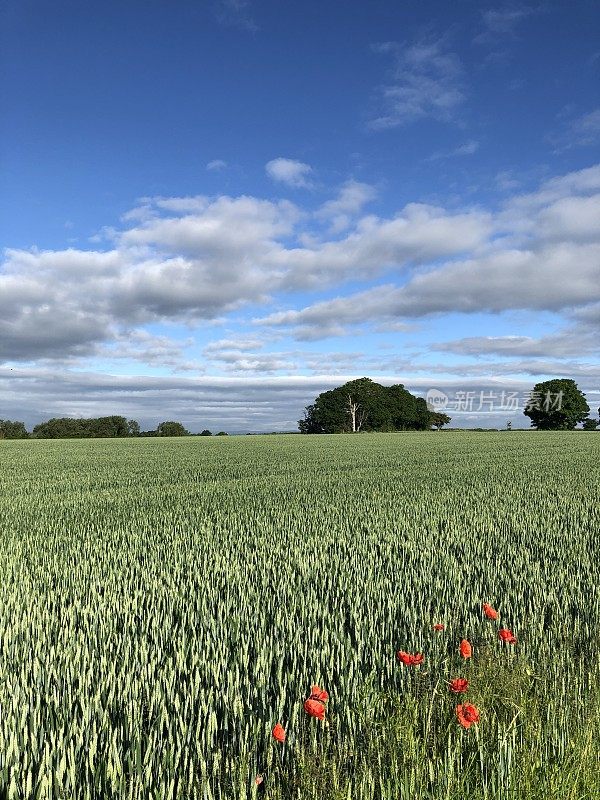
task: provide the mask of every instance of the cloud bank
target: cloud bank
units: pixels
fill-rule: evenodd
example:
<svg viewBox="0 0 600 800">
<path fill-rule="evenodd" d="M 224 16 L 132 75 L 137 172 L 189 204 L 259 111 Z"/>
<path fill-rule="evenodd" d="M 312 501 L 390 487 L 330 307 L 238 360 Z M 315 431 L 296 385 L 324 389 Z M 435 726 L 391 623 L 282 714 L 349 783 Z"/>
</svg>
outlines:
<svg viewBox="0 0 600 800">
<path fill-rule="evenodd" d="M 14 404 L 28 414 L 97 412 L 106 381 L 113 401 L 144 410 L 141 398 L 172 385 L 181 393 L 180 412 L 193 413 L 185 398 L 220 375 L 273 381 L 302 376 L 315 389 L 314 375 L 349 375 L 407 375 L 429 383 L 441 382 L 434 375 L 482 381 L 487 376 L 579 375 L 589 391 L 596 392 L 600 371 L 594 362 L 600 325 L 600 165 L 547 179 L 533 192 L 515 194 L 497 207 L 446 208 L 412 201 L 386 217 L 366 211 L 379 195 L 374 186 L 351 179 L 345 182 L 317 207 L 249 196 L 144 197 L 123 219 L 120 228 L 105 230 L 90 249 L 37 250 L 7 249 L 0 270 L 0 361 L 3 365 L 5 407 L 10 407 L 11 392 L 29 392 L 36 400 Z M 432 320 L 455 317 L 502 318 L 519 313 L 552 318 L 554 329 L 536 333 L 471 334 L 418 340 Z M 111 376 L 108 363 L 173 373 L 144 378 Z M 355 347 L 357 333 L 380 338 L 381 354 Z M 291 412 L 274 411 L 287 426 Z"/>
</svg>

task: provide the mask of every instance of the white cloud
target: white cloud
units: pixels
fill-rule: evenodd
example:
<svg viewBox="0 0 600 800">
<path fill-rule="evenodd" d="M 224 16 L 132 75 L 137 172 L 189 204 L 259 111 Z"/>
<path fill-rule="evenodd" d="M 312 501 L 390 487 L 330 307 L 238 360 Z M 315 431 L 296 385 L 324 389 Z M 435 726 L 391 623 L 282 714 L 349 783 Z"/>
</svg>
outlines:
<svg viewBox="0 0 600 800">
<path fill-rule="evenodd" d="M 292 328 L 298 339 L 313 339 L 347 333 L 347 326 L 369 323 L 395 322 L 435 314 L 458 312 L 467 313 L 484 312 L 495 313 L 509 309 L 522 309 L 562 311 L 584 306 L 600 299 L 600 184 L 600 167 L 596 166 L 546 181 L 536 192 L 518 196 L 509 201 L 503 210 L 488 222 L 489 237 L 486 243 L 469 247 L 470 257 L 449 261 L 415 272 L 404 285 L 388 284 L 331 300 L 318 302 L 301 310 L 293 309 L 274 313 L 261 320 L 262 324 Z M 363 230 L 361 244 L 375 249 L 376 245 Z M 377 228 L 376 241 L 380 239 L 390 222 Z M 447 230 L 443 237 L 447 246 L 451 238 Z M 421 263 L 435 260 L 431 253 Z M 395 244 L 401 239 L 396 231 Z M 411 234 L 417 229 L 410 225 Z M 379 260 L 385 257 L 380 250 Z"/>
<path fill-rule="evenodd" d="M 205 168 L 209 171 L 219 171 L 227 167 L 227 162 L 223 160 L 219 159 L 215 159 L 208 162 Z"/>
<path fill-rule="evenodd" d="M 265 169 L 269 177 L 274 181 L 283 183 L 294 188 L 311 188 L 312 184 L 309 177 L 313 171 L 311 166 L 305 163 L 295 160 L 280 157 L 267 162 Z"/>
<path fill-rule="evenodd" d="M 580 358 L 595 357 L 598 351 L 598 342 L 600 338 L 600 302 L 585 305 L 568 314 L 566 326 L 555 332 L 538 336 L 509 335 L 497 336 L 473 336 L 436 343 L 430 347 L 435 350 L 450 352 L 457 354 L 478 357 L 488 355 L 508 357 L 565 358 Z"/>
<path fill-rule="evenodd" d="M 218 368 L 232 374 L 243 373 L 269 374 L 282 371 L 288 372 L 297 370 L 298 366 L 294 359 L 293 354 L 288 352 L 263 352 L 265 340 L 260 338 L 240 337 L 215 340 L 204 347 L 203 354 L 205 358 Z"/>
<path fill-rule="evenodd" d="M 537 191 L 512 197 L 495 215 L 479 208 L 456 212 L 413 202 L 389 217 L 364 214 L 363 205 L 375 196 L 372 187 L 352 180 L 342 186 L 337 197 L 309 214 L 288 201 L 272 202 L 250 197 L 206 197 L 142 198 L 138 207 L 145 210 L 113 233 L 108 251 L 69 249 L 59 251 L 7 250 L 0 271 L 0 359 L 13 363 L 47 359 L 62 361 L 86 357 L 131 359 L 172 369 L 202 369 L 201 365 L 167 340 L 147 339 L 140 332 L 152 323 L 211 324 L 250 306 L 257 319 L 248 346 L 238 334 L 203 357 L 228 369 L 285 370 L 306 362 L 305 354 L 285 351 L 265 353 L 263 325 L 270 340 L 290 332 L 303 341 L 346 335 L 354 326 L 373 325 L 375 330 L 405 329 L 408 322 L 434 314 L 498 312 L 523 309 L 583 315 L 600 296 L 600 165 L 545 181 Z M 295 292 L 314 291 L 317 296 L 300 304 Z M 522 342 L 522 353 L 532 355 L 535 344 Z M 546 339 L 543 344 L 558 353 L 561 347 Z M 324 233 L 322 221 L 332 224 Z"/>
<path fill-rule="evenodd" d="M 122 231 L 112 233 L 114 248 L 106 252 L 77 250 L 47 251 L 8 250 L 0 274 L 0 355 L 7 360 L 87 353 L 100 342 L 114 341 L 122 330 L 162 320 L 190 323 L 217 318 L 248 303 L 265 304 L 272 293 L 313 287 L 319 289 L 359 278 L 370 279 L 388 270 L 403 270 L 435 258 L 461 253 L 482 245 L 489 232 L 489 216 L 480 212 L 453 214 L 428 206 L 411 204 L 390 220 L 373 216 L 360 218 L 343 240 L 316 239 L 310 247 L 289 245 L 302 215 L 297 207 L 286 201 L 275 203 L 248 197 L 190 198 L 160 198 L 141 200 L 144 213 L 136 215 Z M 355 214 L 371 194 L 366 185 L 351 183 L 344 187 L 337 201 L 323 211 L 324 217 L 346 210 L 348 215 Z M 48 330 L 48 336 L 40 337 L 39 330 Z"/>
<path fill-rule="evenodd" d="M 596 165 L 549 179 L 542 183 L 539 189 L 533 192 L 515 196 L 507 202 L 507 208 L 514 213 L 514 217 L 521 216 L 534 212 L 555 201 L 572 196 L 587 196 L 600 191 L 600 163 Z"/>
<path fill-rule="evenodd" d="M 378 191 L 371 185 L 353 180 L 349 180 L 340 188 L 337 198 L 325 202 L 316 213 L 317 218 L 328 221 L 330 225 L 330 230 L 334 233 L 338 233 L 348 228 L 352 221 L 362 210 L 365 205 L 375 199 Z"/>
<path fill-rule="evenodd" d="M 454 262 L 416 275 L 403 286 L 385 285 L 333 300 L 320 302 L 302 309 L 274 313 L 258 321 L 265 325 L 293 327 L 299 339 L 318 338 L 345 333 L 347 325 L 398 319 L 411 319 L 433 314 L 460 312 L 464 313 L 497 312 L 509 309 L 526 309 L 559 311 L 600 299 L 600 243 L 579 245 L 563 243 L 533 251 L 507 250 L 478 258 Z"/>
<path fill-rule="evenodd" d="M 394 54 L 396 63 L 392 80 L 380 90 L 381 112 L 371 120 L 370 125 L 373 129 L 387 129 L 401 126 L 428 117 L 447 122 L 453 119 L 458 108 L 465 99 L 462 86 L 462 66 L 457 56 L 446 50 L 443 40 L 431 42 L 419 42 L 409 46 L 387 43 L 376 48 L 381 52 Z"/>
<path fill-rule="evenodd" d="M 203 348 L 203 353 L 209 357 L 218 357 L 221 352 L 235 350 L 244 352 L 247 351 L 253 351 L 261 348 L 263 344 L 263 340 L 259 338 L 239 337 L 234 338 L 226 338 L 212 341 Z"/>
<path fill-rule="evenodd" d="M 94 352 L 95 357 L 107 362 L 130 361 L 135 361 L 151 367 L 166 368 L 179 372 L 193 370 L 199 373 L 203 371 L 203 366 L 198 363 L 194 363 L 185 357 L 184 352 L 186 348 L 192 346 L 194 342 L 193 338 L 177 339 L 162 335 L 155 335 L 143 329 L 133 329 L 122 331 L 115 335 L 113 341 L 97 346 Z"/>
<path fill-rule="evenodd" d="M 321 288 L 351 279 L 371 279 L 387 271 L 404 271 L 413 265 L 425 263 L 444 256 L 457 255 L 482 245 L 490 232 L 490 216 L 484 212 L 476 211 L 451 214 L 442 209 L 422 204 L 409 204 L 391 219 L 369 216 L 361 218 L 345 239 L 323 242 L 311 248 L 298 248 L 282 249 L 273 254 L 273 264 L 284 271 L 283 285 L 287 288 Z"/>
</svg>

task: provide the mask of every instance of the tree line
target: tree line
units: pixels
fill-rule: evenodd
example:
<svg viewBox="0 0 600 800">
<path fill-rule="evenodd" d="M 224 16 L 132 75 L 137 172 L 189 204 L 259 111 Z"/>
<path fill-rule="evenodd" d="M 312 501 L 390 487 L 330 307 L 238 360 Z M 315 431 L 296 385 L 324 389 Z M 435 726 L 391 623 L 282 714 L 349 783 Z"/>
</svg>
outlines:
<svg viewBox="0 0 600 800">
<path fill-rule="evenodd" d="M 452 420 L 447 414 L 429 409 L 424 399 L 413 395 L 401 384 L 385 387 L 365 377 L 319 394 L 313 403 L 306 407 L 303 419 L 298 422 L 299 432 L 305 434 L 378 432 L 440 429 Z M 198 434 L 190 434 L 179 421 L 163 421 L 153 430 L 142 431 L 137 421 L 114 415 L 100 418 L 54 418 L 36 425 L 29 434 L 23 422 L 0 419 L 0 439 L 28 439 L 166 437 L 200 435 L 213 436 L 207 428 Z M 535 385 L 523 413 L 530 418 L 532 427 L 541 430 L 572 430 L 580 423 L 585 430 L 594 430 L 600 425 L 600 421 L 589 416 L 590 409 L 585 397 L 572 379 L 552 379 Z M 216 436 L 226 436 L 227 432 L 221 431 Z"/>
<path fill-rule="evenodd" d="M 377 432 L 440 429 L 452 420 L 448 415 L 428 408 L 425 399 L 413 395 L 401 384 L 385 387 L 366 377 L 348 382 L 342 386 L 319 394 L 313 403 L 306 407 L 303 419 L 298 422 L 299 432 L 305 434 Z M 535 384 L 523 413 L 531 420 L 531 426 L 539 430 L 572 430 L 581 423 L 584 430 L 595 430 L 600 421 L 589 417 L 590 409 L 584 395 L 572 379 L 554 379 Z"/>
<path fill-rule="evenodd" d="M 156 429 L 142 431 L 138 422 L 132 419 L 127 419 L 122 416 L 112 415 L 112 416 L 93 418 L 53 418 L 35 426 L 30 434 L 23 422 L 0 419 L 0 439 L 26 439 L 30 438 L 53 439 L 113 438 L 191 436 L 190 432 L 179 421 L 166 421 L 159 423 Z M 213 436 L 210 430 L 206 429 L 197 435 L 204 436 Z M 221 431 L 216 436 L 226 436 L 227 432 Z"/>
</svg>

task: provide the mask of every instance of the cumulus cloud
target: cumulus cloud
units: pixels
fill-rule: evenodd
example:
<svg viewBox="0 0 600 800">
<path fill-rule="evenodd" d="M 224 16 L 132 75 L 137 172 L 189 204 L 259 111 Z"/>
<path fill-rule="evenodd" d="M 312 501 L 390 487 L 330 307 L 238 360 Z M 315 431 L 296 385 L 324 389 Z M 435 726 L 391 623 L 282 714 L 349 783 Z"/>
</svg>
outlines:
<svg viewBox="0 0 600 800">
<path fill-rule="evenodd" d="M 392 80 L 380 89 L 380 112 L 370 122 L 370 127 L 379 130 L 397 127 L 428 117 L 447 122 L 451 121 L 465 98 L 462 86 L 462 66 L 457 56 L 446 49 L 445 42 L 441 41 L 420 42 L 410 45 L 402 45 L 395 43 L 386 43 L 375 47 L 379 52 L 392 54 L 395 64 Z"/>
<path fill-rule="evenodd" d="M 348 228 L 352 221 L 362 210 L 364 206 L 376 198 L 378 191 L 371 185 L 353 180 L 348 180 L 340 189 L 336 198 L 325 202 L 316 213 L 317 218 L 329 222 L 331 231 L 336 234 Z"/>
<path fill-rule="evenodd" d="M 314 304 L 305 308 L 273 313 L 260 321 L 266 325 L 292 328 L 299 339 L 324 337 L 344 333 L 349 325 L 417 318 L 431 314 L 450 313 L 498 312 L 509 309 L 562 311 L 584 306 L 600 299 L 600 168 L 596 166 L 546 181 L 538 191 L 514 197 L 492 220 L 488 219 L 489 237 L 484 246 L 468 248 L 475 252 L 467 258 L 458 258 L 419 270 L 402 285 L 389 284 Z M 433 262 L 434 257 L 430 254 L 421 263 Z"/>
<path fill-rule="evenodd" d="M 507 201 L 506 209 L 513 214 L 510 223 L 514 223 L 517 217 L 541 210 L 546 206 L 554 202 L 559 201 L 567 197 L 580 196 L 591 196 L 600 192 L 600 163 L 590 167 L 568 173 L 564 175 L 554 177 L 544 181 L 536 191 L 515 196 Z"/>
<path fill-rule="evenodd" d="M 288 288 L 315 288 L 338 284 L 349 279 L 372 279 L 386 271 L 404 271 L 412 265 L 426 263 L 445 256 L 457 255 L 478 247 L 484 243 L 491 230 L 490 214 L 476 210 L 463 213 L 453 213 L 428 205 L 411 203 L 392 218 L 382 218 L 372 215 L 361 218 L 347 236 L 339 240 L 321 242 L 312 247 L 282 249 L 273 254 L 273 263 L 284 271 L 283 287 Z"/>
<path fill-rule="evenodd" d="M 352 330 L 406 330 L 408 324 L 435 314 L 499 312 L 515 309 L 566 313 L 582 342 L 592 343 L 593 303 L 600 304 L 600 165 L 545 181 L 536 191 L 510 198 L 497 213 L 478 208 L 454 211 L 412 202 L 389 217 L 365 214 L 364 205 L 375 197 L 374 187 L 352 180 L 341 186 L 337 196 L 310 213 L 287 201 L 273 202 L 251 197 L 172 197 L 141 198 L 137 213 L 111 234 L 110 250 L 7 250 L 0 271 L 0 359 L 6 363 L 91 358 L 131 360 L 172 370 L 218 370 L 263 373 L 303 369 L 309 355 L 281 347 L 273 353 L 272 339 L 290 334 L 305 342 L 348 335 Z M 201 360 L 186 353 L 187 346 L 147 333 L 153 323 L 172 323 L 189 327 L 214 322 L 242 312 L 256 317 L 252 335 L 227 337 L 220 345 L 208 345 Z M 575 333 L 568 344 L 563 333 L 560 340 L 495 342 L 499 354 L 539 358 L 545 353 L 567 358 L 575 353 Z M 488 342 L 482 340 L 457 344 L 467 356 L 480 344 L 482 353 L 494 354 Z"/>
<path fill-rule="evenodd" d="M 248 303 L 265 304 L 273 293 L 309 288 L 321 289 L 359 278 L 369 279 L 390 270 L 403 270 L 432 259 L 459 254 L 482 245 L 489 232 L 489 215 L 482 212 L 451 213 L 432 207 L 412 203 L 392 218 L 360 217 L 343 239 L 327 240 L 316 237 L 310 246 L 295 246 L 291 243 L 302 215 L 297 207 L 286 201 L 274 202 L 243 197 L 144 198 L 125 228 L 112 234 L 113 248 L 105 252 L 70 249 L 57 251 L 7 250 L 0 272 L 0 355 L 7 360 L 66 355 L 88 353 L 95 343 L 115 339 L 121 330 L 165 320 L 192 324 L 202 320 L 214 320 Z M 351 183 L 343 187 L 338 197 L 319 211 L 320 219 L 336 220 L 341 214 L 351 219 L 372 194 L 366 184 Z"/>
<path fill-rule="evenodd" d="M 227 162 L 221 159 L 215 159 L 208 162 L 205 168 L 210 171 L 219 171 L 227 167 Z"/>
<path fill-rule="evenodd" d="M 267 162 L 265 169 L 269 177 L 273 180 L 287 185 L 294 188 L 311 188 L 313 185 L 309 178 L 313 171 L 311 166 L 299 161 L 280 157 Z"/>
<path fill-rule="evenodd" d="M 265 325 L 294 327 L 298 337 L 303 339 L 339 335 L 345 331 L 347 325 L 401 318 L 418 318 L 429 314 L 450 313 L 498 312 L 508 309 L 529 309 L 558 311 L 600 299 L 598 276 L 600 272 L 600 244 L 581 245 L 561 243 L 553 247 L 544 247 L 536 251 L 507 250 L 480 258 L 454 262 L 444 267 L 417 274 L 401 287 L 389 284 L 328 301 L 324 301 L 302 309 L 274 313 L 259 321 Z"/>
</svg>

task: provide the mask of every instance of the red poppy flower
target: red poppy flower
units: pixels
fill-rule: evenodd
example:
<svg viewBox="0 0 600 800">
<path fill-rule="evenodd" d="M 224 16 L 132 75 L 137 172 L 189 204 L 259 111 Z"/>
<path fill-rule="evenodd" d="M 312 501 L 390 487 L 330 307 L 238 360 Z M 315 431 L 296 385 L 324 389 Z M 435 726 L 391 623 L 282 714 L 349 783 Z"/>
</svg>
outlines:
<svg viewBox="0 0 600 800">
<path fill-rule="evenodd" d="M 471 645 L 467 639 L 463 639 L 460 644 L 459 650 L 461 655 L 465 659 L 472 657 L 472 649 Z"/>
<path fill-rule="evenodd" d="M 498 631 L 499 638 L 504 642 L 510 644 L 516 644 L 517 640 L 512 631 L 508 629 L 503 628 Z"/>
<path fill-rule="evenodd" d="M 410 654 L 404 651 L 398 651 L 398 653 L 396 654 L 399 661 L 408 666 L 416 666 L 421 665 L 424 661 L 424 657 L 421 653 L 414 654 Z"/>
<path fill-rule="evenodd" d="M 312 685 L 311 690 L 310 699 L 315 700 L 322 702 L 326 702 L 329 698 L 328 692 L 323 690 L 317 685 Z"/>
<path fill-rule="evenodd" d="M 487 603 L 483 603 L 483 611 L 485 615 L 488 619 L 494 620 L 498 620 L 499 614 L 492 606 Z"/>
<path fill-rule="evenodd" d="M 304 709 L 307 714 L 320 720 L 324 720 L 325 716 L 325 706 L 322 702 L 308 698 L 304 703 Z"/>
<path fill-rule="evenodd" d="M 255 783 L 257 786 L 261 784 L 262 784 L 264 779 L 262 775 L 258 774 L 255 779 Z"/>
<path fill-rule="evenodd" d="M 449 682 L 449 689 L 454 693 L 463 693 L 467 691 L 469 686 L 468 680 L 464 678 L 456 678 Z"/>
<path fill-rule="evenodd" d="M 459 724 L 466 729 L 470 728 L 472 724 L 478 723 L 480 718 L 478 709 L 473 704 L 466 704 L 462 705 L 458 705 L 456 709 L 456 713 Z"/>
<path fill-rule="evenodd" d="M 281 743 L 285 742 L 286 735 L 285 731 L 283 727 L 280 723 L 277 723 L 273 729 L 272 734 L 275 740 Z"/>
<path fill-rule="evenodd" d="M 446 628 L 445 627 L 444 625 L 440 623 L 437 623 L 433 625 L 433 629 L 436 631 L 442 631 Z"/>
</svg>

